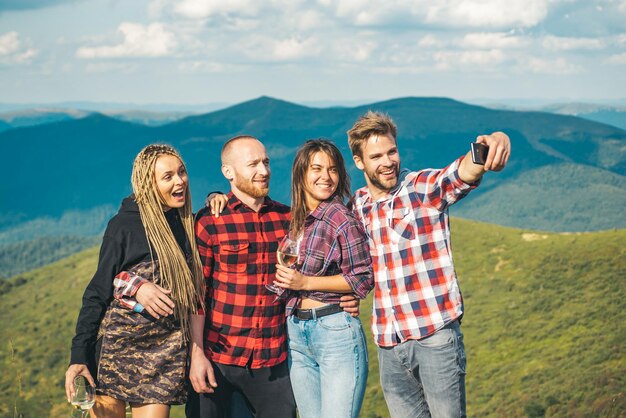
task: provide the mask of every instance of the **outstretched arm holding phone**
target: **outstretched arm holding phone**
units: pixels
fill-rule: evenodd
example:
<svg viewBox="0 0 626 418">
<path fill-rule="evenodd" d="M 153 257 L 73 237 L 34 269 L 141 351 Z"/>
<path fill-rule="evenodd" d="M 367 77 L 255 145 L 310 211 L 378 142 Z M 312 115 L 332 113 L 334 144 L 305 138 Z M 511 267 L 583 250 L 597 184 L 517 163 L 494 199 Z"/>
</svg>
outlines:
<svg viewBox="0 0 626 418">
<path fill-rule="evenodd" d="M 507 163 L 510 155 L 511 147 L 510 140 L 508 136 L 502 132 L 495 132 L 489 135 L 481 135 L 476 138 L 476 142 L 485 145 L 489 147 L 486 159 L 484 165 L 475 164 L 472 159 L 471 150 L 466 156 L 461 163 L 458 170 L 459 176 L 465 183 L 473 183 L 477 181 L 488 171 L 501 171 Z"/>
</svg>

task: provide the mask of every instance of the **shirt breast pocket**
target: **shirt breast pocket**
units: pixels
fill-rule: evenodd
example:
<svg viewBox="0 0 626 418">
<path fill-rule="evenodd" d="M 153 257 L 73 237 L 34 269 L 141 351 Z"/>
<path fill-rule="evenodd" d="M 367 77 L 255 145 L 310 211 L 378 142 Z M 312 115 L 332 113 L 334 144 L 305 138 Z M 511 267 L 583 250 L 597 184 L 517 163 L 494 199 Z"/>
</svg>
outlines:
<svg viewBox="0 0 626 418">
<path fill-rule="evenodd" d="M 220 250 L 219 254 L 220 270 L 225 272 L 234 273 L 242 273 L 246 272 L 249 254 L 249 243 L 246 241 L 239 241 L 237 242 L 228 242 L 220 243 Z"/>
<path fill-rule="evenodd" d="M 417 228 L 415 216 L 413 212 L 410 208 L 404 207 L 391 210 L 391 214 L 390 223 L 393 231 L 397 234 L 399 239 L 414 240 L 417 234 L 416 231 Z"/>
</svg>

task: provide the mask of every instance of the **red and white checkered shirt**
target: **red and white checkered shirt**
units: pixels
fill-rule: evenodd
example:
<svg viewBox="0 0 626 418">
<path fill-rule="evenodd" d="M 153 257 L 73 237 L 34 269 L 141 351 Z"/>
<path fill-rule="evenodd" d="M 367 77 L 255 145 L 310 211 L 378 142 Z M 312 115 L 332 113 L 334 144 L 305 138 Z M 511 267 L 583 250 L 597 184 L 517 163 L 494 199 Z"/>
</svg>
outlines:
<svg viewBox="0 0 626 418">
<path fill-rule="evenodd" d="M 276 269 L 278 244 L 288 231 L 290 220 L 290 208 L 268 198 L 257 213 L 244 204 L 231 192 L 226 207 L 218 218 L 210 214 L 210 209 L 204 208 L 197 213 L 195 227 L 196 239 L 207 285 L 204 339 L 204 350 L 207 358 L 217 363 L 255 368 L 269 367 L 279 364 L 287 358 L 287 341 L 284 302 L 264 287 L 274 282 Z"/>
<path fill-rule="evenodd" d="M 355 207 L 368 235 L 372 257 L 374 263 L 375 287 L 372 321 L 372 330 L 378 346 L 389 347 L 410 339 L 422 339 L 460 317 L 463 312 L 463 303 L 452 259 L 448 211 L 448 207 L 463 197 L 479 183 L 468 185 L 458 177 L 458 168 L 463 156 L 442 170 L 428 169 L 408 173 L 390 193 L 374 202 L 366 186 L 355 192 Z"/>
</svg>

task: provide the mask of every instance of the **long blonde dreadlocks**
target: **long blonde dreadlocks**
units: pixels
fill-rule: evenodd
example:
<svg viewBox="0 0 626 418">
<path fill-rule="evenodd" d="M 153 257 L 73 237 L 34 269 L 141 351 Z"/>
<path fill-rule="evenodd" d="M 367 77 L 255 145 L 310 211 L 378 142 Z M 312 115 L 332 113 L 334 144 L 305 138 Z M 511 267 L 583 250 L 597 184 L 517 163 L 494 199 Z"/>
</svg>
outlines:
<svg viewBox="0 0 626 418">
<path fill-rule="evenodd" d="M 169 209 L 178 211 L 192 251 L 191 266 L 187 264 L 185 256 L 181 250 L 165 217 L 163 206 L 163 200 L 157 188 L 155 174 L 155 165 L 158 158 L 163 155 L 170 155 L 179 159 L 184 166 L 184 162 L 178 152 L 172 146 L 161 144 L 151 144 L 142 149 L 136 157 L 134 161 L 131 179 L 135 200 L 138 205 L 141 219 L 148 239 L 151 255 L 155 252 L 159 263 L 160 271 L 160 280 L 157 284 L 171 291 L 171 296 L 176 305 L 175 316 L 180 320 L 184 341 L 188 341 L 190 337 L 190 321 L 189 314 L 197 312 L 197 305 L 204 306 L 204 282 L 200 259 L 195 243 L 194 226 L 194 220 L 191 207 L 191 197 L 188 184 L 186 185 L 185 194 L 186 198 L 184 206 L 178 209 Z"/>
</svg>

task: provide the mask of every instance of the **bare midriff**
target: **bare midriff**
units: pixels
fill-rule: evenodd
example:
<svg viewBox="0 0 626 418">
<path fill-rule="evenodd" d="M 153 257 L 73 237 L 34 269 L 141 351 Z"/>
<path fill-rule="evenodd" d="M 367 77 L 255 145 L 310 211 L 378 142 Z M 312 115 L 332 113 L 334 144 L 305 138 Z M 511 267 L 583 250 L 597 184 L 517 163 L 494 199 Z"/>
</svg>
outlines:
<svg viewBox="0 0 626 418">
<path fill-rule="evenodd" d="M 328 303 L 315 300 L 307 298 L 303 298 L 300 302 L 299 308 L 302 309 L 307 309 L 316 308 L 322 306 L 329 304 Z"/>
</svg>

